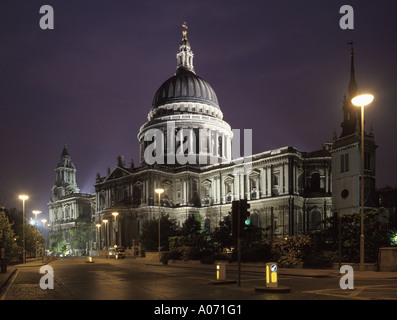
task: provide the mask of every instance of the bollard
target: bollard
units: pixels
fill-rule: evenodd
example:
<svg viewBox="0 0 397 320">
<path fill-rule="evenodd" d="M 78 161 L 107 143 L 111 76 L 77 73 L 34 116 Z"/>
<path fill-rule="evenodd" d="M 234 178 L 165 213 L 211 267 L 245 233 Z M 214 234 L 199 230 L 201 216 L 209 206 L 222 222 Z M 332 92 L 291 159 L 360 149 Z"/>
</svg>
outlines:
<svg viewBox="0 0 397 320">
<path fill-rule="evenodd" d="M 271 263 L 266 263 L 266 287 L 278 287 L 277 272 L 277 264 L 273 262 L 269 262 Z"/>
<path fill-rule="evenodd" d="M 226 280 L 226 263 L 218 263 L 216 266 L 216 280 L 211 280 L 210 279 L 209 284 L 215 285 L 224 284 L 234 284 L 238 282 L 235 280 Z"/>
<path fill-rule="evenodd" d="M 87 263 L 94 263 L 92 256 L 89 256 L 86 262 Z"/>
<path fill-rule="evenodd" d="M 281 285 L 280 287 L 278 284 L 277 268 L 277 263 L 273 262 L 268 262 L 270 263 L 266 263 L 266 286 L 264 287 L 257 287 L 255 288 L 255 292 L 276 293 L 288 293 L 292 290 L 289 287 Z"/>
<path fill-rule="evenodd" d="M 226 280 L 226 264 L 224 263 L 221 263 L 217 264 L 217 280 Z"/>
</svg>

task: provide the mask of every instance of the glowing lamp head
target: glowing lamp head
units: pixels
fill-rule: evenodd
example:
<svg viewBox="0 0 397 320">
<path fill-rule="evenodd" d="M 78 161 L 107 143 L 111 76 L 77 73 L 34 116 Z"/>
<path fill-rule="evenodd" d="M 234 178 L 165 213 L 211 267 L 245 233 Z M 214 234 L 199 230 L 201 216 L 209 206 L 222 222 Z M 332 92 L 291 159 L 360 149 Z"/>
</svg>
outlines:
<svg viewBox="0 0 397 320">
<path fill-rule="evenodd" d="M 19 199 L 24 200 L 26 200 L 30 198 L 26 195 L 19 195 Z"/>
<path fill-rule="evenodd" d="M 160 188 L 156 188 L 155 191 L 155 192 L 160 194 L 164 192 L 164 189 Z"/>
<path fill-rule="evenodd" d="M 363 94 L 355 97 L 351 100 L 353 104 L 354 105 L 359 107 L 368 105 L 369 104 L 373 101 L 374 97 L 373 95 L 369 94 Z"/>
<path fill-rule="evenodd" d="M 109 220 L 105 219 L 102 221 L 106 224 L 108 221 Z"/>
<path fill-rule="evenodd" d="M 117 212 L 113 212 L 112 215 L 114 216 L 118 216 L 119 213 Z"/>
</svg>

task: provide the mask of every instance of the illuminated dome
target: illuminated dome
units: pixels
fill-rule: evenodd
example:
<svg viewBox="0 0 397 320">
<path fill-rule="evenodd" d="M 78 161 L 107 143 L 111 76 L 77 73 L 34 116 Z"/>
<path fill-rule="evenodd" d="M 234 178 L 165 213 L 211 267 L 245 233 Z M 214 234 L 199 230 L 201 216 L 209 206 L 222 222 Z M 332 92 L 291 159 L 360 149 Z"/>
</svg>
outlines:
<svg viewBox="0 0 397 320">
<path fill-rule="evenodd" d="M 157 91 L 153 99 L 152 108 L 156 108 L 162 105 L 178 102 L 195 102 L 208 104 L 214 107 L 219 108 L 217 97 L 213 89 L 206 81 L 199 77 L 193 72 L 183 67 L 177 69 L 177 71 L 175 75 L 163 83 Z"/>
<path fill-rule="evenodd" d="M 223 114 L 219 106 L 217 97 L 212 87 L 204 80 L 196 74 L 193 65 L 193 59 L 194 55 L 186 35 L 187 26 L 183 23 L 183 37 L 180 43 L 177 55 L 177 66 L 175 74 L 164 82 L 155 93 L 150 111 L 148 115 L 148 120 L 140 129 L 138 135 L 141 151 L 141 163 L 145 163 L 145 151 L 155 146 L 151 143 L 153 131 L 161 134 L 164 138 L 163 149 L 156 150 L 156 155 L 168 152 L 167 147 L 175 151 L 183 147 L 185 153 L 190 156 L 191 164 L 211 164 L 229 161 L 231 157 L 231 141 L 233 134 L 230 125 L 223 120 Z M 148 156 L 152 159 L 149 151 Z"/>
</svg>

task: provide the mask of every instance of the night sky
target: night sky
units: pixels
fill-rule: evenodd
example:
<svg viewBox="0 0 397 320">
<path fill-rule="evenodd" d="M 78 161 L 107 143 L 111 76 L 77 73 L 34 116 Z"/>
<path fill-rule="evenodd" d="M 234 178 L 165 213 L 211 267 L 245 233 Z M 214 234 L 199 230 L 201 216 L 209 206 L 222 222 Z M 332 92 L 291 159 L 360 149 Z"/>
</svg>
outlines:
<svg viewBox="0 0 397 320">
<path fill-rule="evenodd" d="M 182 22 L 187 21 L 189 42 L 195 55 L 194 62 L 196 73 L 210 84 L 216 92 L 225 121 L 234 129 L 253 129 L 253 154 L 286 146 L 293 146 L 304 152 L 321 149 L 323 143 L 332 141 L 334 129 L 340 136 L 342 117 L 342 100 L 347 91 L 350 74 L 350 40 L 354 41 L 356 76 L 359 92 L 369 91 L 375 95 L 375 101 L 365 110 L 366 129 L 373 125 L 377 146 L 377 188 L 397 185 L 396 115 L 397 95 L 396 84 L 397 58 L 397 3 L 393 1 L 263 1 L 219 0 L 177 1 L 87 0 L 61 1 L 9 0 L 1 2 L 0 19 L 0 143 L 0 206 L 23 208 L 18 195 L 24 192 L 30 196 L 26 207 L 27 219 L 33 210 L 43 210 L 42 217 L 48 214 L 47 206 L 55 180 L 55 172 L 65 141 L 77 171 L 77 183 L 83 193 L 93 193 L 96 173 L 105 176 L 108 166 L 112 170 L 117 164 L 117 156 L 124 155 L 127 165 L 132 157 L 137 165 L 139 160 L 138 130 L 147 120 L 154 94 L 163 82 L 173 75 L 176 69 L 176 56 L 182 36 Z M 42 30 L 39 26 L 41 5 L 51 5 L 55 12 L 55 30 Z M 354 10 L 354 30 L 342 30 L 339 25 L 341 5 L 350 4 Z"/>
</svg>

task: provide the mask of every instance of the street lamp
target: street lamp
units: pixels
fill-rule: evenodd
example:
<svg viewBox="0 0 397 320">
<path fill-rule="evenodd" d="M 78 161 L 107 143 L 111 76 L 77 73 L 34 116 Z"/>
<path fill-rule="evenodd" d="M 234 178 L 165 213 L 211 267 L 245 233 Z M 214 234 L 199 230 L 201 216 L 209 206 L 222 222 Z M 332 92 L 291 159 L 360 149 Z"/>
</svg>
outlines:
<svg viewBox="0 0 397 320">
<path fill-rule="evenodd" d="M 33 210 L 32 212 L 35 216 L 35 224 L 37 230 L 37 215 L 43 212 L 38 210 Z"/>
<path fill-rule="evenodd" d="M 107 225 L 108 221 L 107 219 L 103 219 L 103 221 L 105 224 L 105 246 L 106 254 L 106 258 L 108 257 L 107 252 Z"/>
<path fill-rule="evenodd" d="M 112 214 L 115 218 L 115 227 L 114 229 L 116 234 L 115 241 L 116 247 L 117 245 L 117 240 L 118 232 L 117 217 L 119 213 L 117 212 L 113 212 Z"/>
<path fill-rule="evenodd" d="M 46 219 L 42 219 L 41 221 L 43 224 L 44 231 L 43 229 L 45 243 L 44 246 L 44 256 L 46 256 L 46 239 L 45 226 L 47 221 Z"/>
<path fill-rule="evenodd" d="M 25 249 L 25 201 L 30 198 L 26 195 L 19 195 L 19 199 L 21 199 L 23 203 L 23 234 L 22 238 L 23 244 L 23 264 L 27 263 L 26 262 Z"/>
<path fill-rule="evenodd" d="M 363 94 L 353 98 L 352 101 L 353 105 L 361 107 L 361 224 L 360 247 L 360 270 L 363 271 L 364 269 L 364 107 L 372 102 L 374 98 L 374 96 L 370 94 Z"/>
<path fill-rule="evenodd" d="M 37 231 L 37 215 L 41 213 L 42 211 L 37 210 L 33 210 L 32 212 L 35 216 L 35 225 Z M 38 250 L 37 245 L 38 241 L 36 239 L 35 244 L 35 254 L 37 260 L 37 252 Z"/>
<path fill-rule="evenodd" d="M 161 188 L 157 188 L 156 187 L 155 192 L 158 193 L 158 201 L 159 209 L 158 226 L 158 248 L 159 262 L 161 258 L 160 255 L 160 247 L 161 249 L 160 242 L 160 219 L 161 214 L 160 203 L 161 193 L 165 192 L 163 191 L 165 190 Z"/>
<path fill-rule="evenodd" d="M 97 243 L 99 243 L 99 249 L 101 249 L 101 237 L 100 230 L 101 224 L 97 223 L 99 224 L 96 224 L 97 230 Z M 98 233 L 99 235 L 99 242 L 98 239 Z"/>
</svg>

